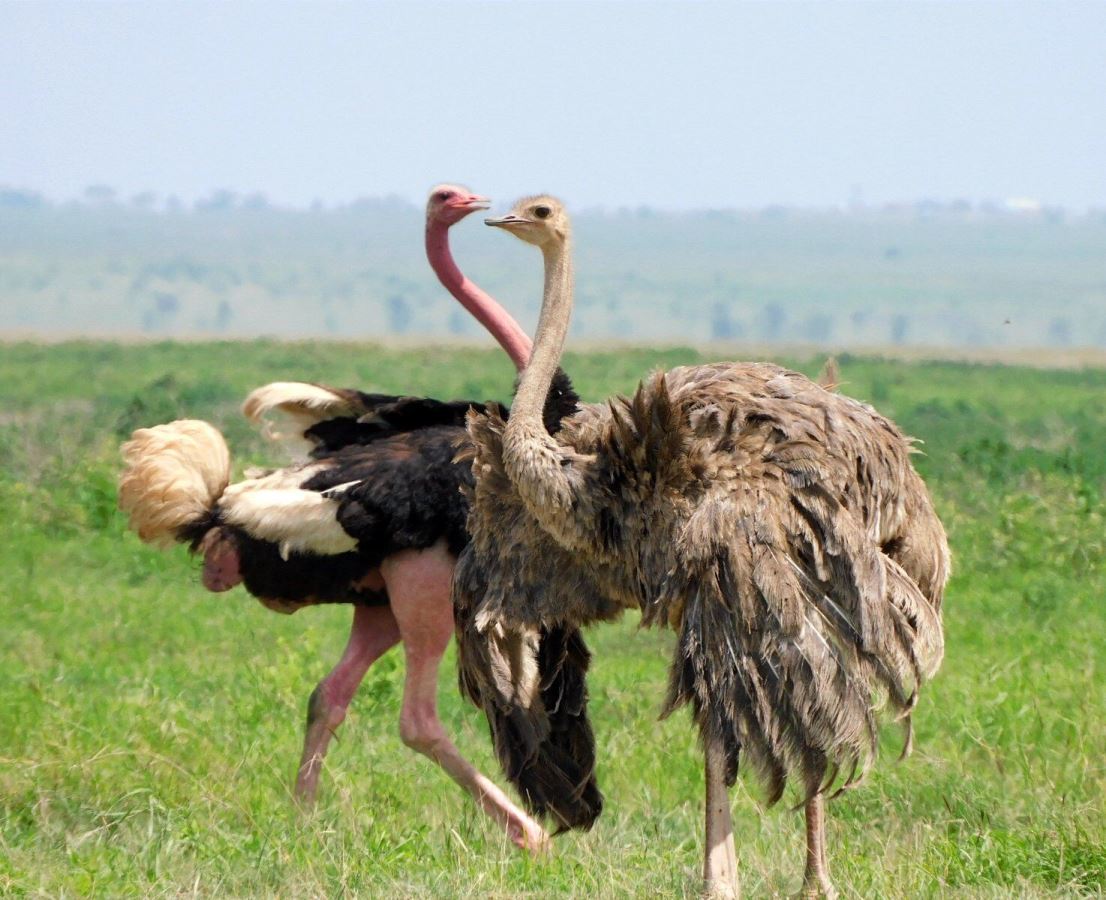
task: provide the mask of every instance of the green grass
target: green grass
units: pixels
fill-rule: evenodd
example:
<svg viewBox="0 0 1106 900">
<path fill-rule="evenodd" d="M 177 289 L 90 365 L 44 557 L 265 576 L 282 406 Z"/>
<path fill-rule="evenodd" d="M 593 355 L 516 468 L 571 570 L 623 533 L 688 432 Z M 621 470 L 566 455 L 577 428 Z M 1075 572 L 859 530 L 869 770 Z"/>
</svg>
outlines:
<svg viewBox="0 0 1106 900">
<path fill-rule="evenodd" d="M 596 661 L 591 686 L 606 812 L 590 834 L 561 836 L 548 860 L 533 862 L 512 850 L 445 775 L 403 747 L 396 734 L 403 660 L 393 651 L 372 670 L 328 759 L 319 810 L 308 818 L 296 812 L 290 798 L 307 695 L 341 652 L 350 615 L 337 607 L 276 616 L 241 592 L 205 594 L 187 553 L 151 551 L 127 533 L 114 505 L 117 443 L 131 428 L 185 414 L 210 419 L 226 431 L 240 463 L 268 459 L 267 450 L 238 418 L 237 404 L 249 388 L 270 379 L 297 377 L 446 396 L 507 397 L 512 372 L 499 355 L 482 351 L 394 352 L 371 346 L 267 343 L 122 346 L 90 344 L 0 346 L 0 673 L 0 895 L 57 896 L 695 896 L 701 856 L 702 774 L 694 735 L 685 714 L 657 723 L 671 635 L 638 630 L 631 619 L 590 633 Z M 843 391 L 873 402 L 926 444 L 918 462 L 950 531 L 956 566 L 946 605 L 947 662 L 921 698 L 915 755 L 896 764 L 897 733 L 889 727 L 883 758 L 866 784 L 830 805 L 831 866 L 839 889 L 848 897 L 1100 896 L 1106 893 L 1106 526 L 1106 371 L 1061 372 L 945 363 L 912 364 L 845 358 Z M 735 824 L 746 896 L 786 895 L 798 889 L 802 863 L 801 819 L 784 804 L 764 811 L 754 783 L 743 779 L 734 793 Z M 574 355 L 565 362 L 587 399 L 630 388 L 649 367 L 696 361 L 697 353 L 676 350 Z M 459 700 L 451 655 L 442 672 L 443 717 L 464 752 L 498 780 L 480 714 Z"/>
</svg>

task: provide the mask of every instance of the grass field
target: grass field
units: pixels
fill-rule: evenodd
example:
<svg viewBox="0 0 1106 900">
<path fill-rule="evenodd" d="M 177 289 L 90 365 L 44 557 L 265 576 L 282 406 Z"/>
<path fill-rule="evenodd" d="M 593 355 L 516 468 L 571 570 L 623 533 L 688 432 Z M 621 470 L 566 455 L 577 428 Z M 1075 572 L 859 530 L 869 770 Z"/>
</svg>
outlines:
<svg viewBox="0 0 1106 900">
<path fill-rule="evenodd" d="M 507 398 L 510 366 L 491 351 L 390 352 L 374 346 L 264 343 L 0 345 L 0 762 L 0 896 L 551 897 L 694 896 L 699 886 L 702 790 L 700 756 L 685 714 L 657 723 L 671 635 L 639 631 L 631 620 L 591 632 L 595 661 L 591 690 L 607 809 L 591 834 L 561 836 L 550 859 L 534 862 L 513 851 L 444 775 L 402 747 L 396 730 L 403 661 L 393 650 L 372 670 L 328 759 L 318 812 L 297 814 L 290 797 L 307 695 L 344 646 L 349 611 L 332 607 L 274 616 L 242 592 L 208 595 L 198 585 L 197 564 L 182 550 L 154 552 L 126 532 L 114 498 L 118 442 L 134 427 L 184 415 L 209 419 L 225 431 L 240 464 L 268 459 L 267 450 L 240 420 L 236 407 L 250 386 L 291 377 L 442 395 Z M 1067 371 L 844 358 L 844 392 L 873 402 L 926 444 L 918 462 L 949 529 L 956 565 L 946 602 L 947 660 L 918 707 L 916 754 L 896 764 L 897 732 L 889 728 L 882 760 L 866 785 L 830 804 L 831 868 L 845 897 L 1102 896 L 1106 891 L 1106 370 Z M 747 897 L 794 894 L 802 873 L 801 819 L 786 802 L 766 811 L 747 779 L 734 792 L 735 828 Z M 571 354 L 565 364 L 589 400 L 629 388 L 650 367 L 698 360 L 693 350 Z M 463 750 L 497 780 L 481 716 L 456 696 L 452 655 L 442 671 L 444 718 Z"/>
</svg>

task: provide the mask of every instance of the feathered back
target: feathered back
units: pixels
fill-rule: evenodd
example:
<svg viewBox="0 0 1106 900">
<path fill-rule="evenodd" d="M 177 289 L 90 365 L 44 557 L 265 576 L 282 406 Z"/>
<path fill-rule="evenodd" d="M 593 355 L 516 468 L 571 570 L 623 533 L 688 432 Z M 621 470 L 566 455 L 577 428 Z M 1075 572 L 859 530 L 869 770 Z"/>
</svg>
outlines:
<svg viewBox="0 0 1106 900">
<path fill-rule="evenodd" d="M 145 542 L 166 546 L 178 538 L 180 531 L 208 514 L 230 482 L 230 453 L 221 434 L 206 422 L 195 420 L 179 420 L 167 424 L 137 430 L 121 448 L 125 464 L 119 487 L 119 508 L 128 515 L 130 528 Z"/>
<path fill-rule="evenodd" d="M 261 427 L 265 436 L 283 445 L 296 457 L 312 456 L 318 458 L 348 446 L 363 445 L 398 434 L 439 426 L 464 427 L 468 409 L 485 405 L 471 401 L 440 401 L 432 398 L 371 393 L 304 382 L 274 382 L 253 390 L 243 403 L 242 412 L 250 422 Z M 544 413 L 547 427 L 555 431 L 563 418 L 575 413 L 579 399 L 567 375 L 558 369 L 549 392 Z M 492 404 L 499 415 L 506 418 L 508 410 L 500 404 Z"/>
</svg>

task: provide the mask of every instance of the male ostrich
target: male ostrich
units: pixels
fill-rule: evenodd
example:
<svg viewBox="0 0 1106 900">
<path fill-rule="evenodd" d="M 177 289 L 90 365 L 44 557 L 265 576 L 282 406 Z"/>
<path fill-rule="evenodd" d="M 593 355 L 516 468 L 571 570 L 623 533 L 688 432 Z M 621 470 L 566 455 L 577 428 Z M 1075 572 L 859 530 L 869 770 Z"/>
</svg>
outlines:
<svg viewBox="0 0 1106 900">
<path fill-rule="evenodd" d="M 185 541 L 204 554 L 203 582 L 213 592 L 242 584 L 268 608 L 289 613 L 315 603 L 353 603 L 353 627 L 342 659 L 318 685 L 309 700 L 304 747 L 296 785 L 297 796 L 313 802 L 324 753 L 368 667 L 387 650 L 402 640 L 407 664 L 399 732 L 407 745 L 435 761 L 473 796 L 518 845 L 536 850 L 547 841 L 544 830 L 462 757 L 445 732 L 436 711 L 437 672 L 453 629 L 450 582 L 456 555 L 467 542 L 462 485 L 471 481 L 469 466 L 452 462 L 457 443 L 466 439 L 463 422 L 470 403 L 378 395 L 308 384 L 275 383 L 252 392 L 243 409 L 255 422 L 274 409 L 295 423 L 293 435 L 311 448 L 309 461 L 229 485 L 229 455 L 221 434 L 204 422 L 184 421 L 137 431 L 123 449 L 127 467 L 121 481 L 120 502 L 143 541 Z M 530 339 L 494 300 L 461 275 L 448 249 L 448 228 L 487 202 L 461 188 L 444 184 L 432 190 L 427 209 L 426 246 L 428 258 L 445 287 L 489 329 L 520 369 L 529 357 Z M 547 676 L 557 683 L 557 653 L 587 653 L 578 637 L 564 633 L 559 649 L 549 645 Z M 550 410 L 574 410 L 576 397 L 563 374 L 550 394 Z"/>
<path fill-rule="evenodd" d="M 836 784 L 853 786 L 868 767 L 877 748 L 876 704 L 882 694 L 907 724 L 921 682 L 936 671 L 943 653 L 940 607 L 949 565 L 945 535 L 921 480 L 909 463 L 910 441 L 871 408 L 775 365 L 728 363 L 679 368 L 652 376 L 634 395 L 580 408 L 551 433 L 542 422 L 542 402 L 561 355 L 572 304 L 571 224 L 558 200 L 543 196 L 521 200 L 510 215 L 486 221 L 540 247 L 545 263 L 545 292 L 534 348 L 506 423 L 496 409 L 468 415 L 475 486 L 469 523 L 472 541 L 458 562 L 453 589 L 460 636 L 461 685 L 489 716 L 500 757 L 531 808 L 573 826 L 558 792 L 543 789 L 564 780 L 547 745 L 574 745 L 551 721 L 557 699 L 541 680 L 539 636 L 553 628 L 577 627 L 639 607 L 645 624 L 667 624 L 679 635 L 664 712 L 690 702 L 705 750 L 706 798 L 705 882 L 713 895 L 732 895 L 738 888 L 728 795 L 743 750 L 766 784 L 770 803 L 781 797 L 788 776 L 798 779 L 807 814 L 806 894 L 833 895 L 824 848 L 823 796 Z"/>
</svg>

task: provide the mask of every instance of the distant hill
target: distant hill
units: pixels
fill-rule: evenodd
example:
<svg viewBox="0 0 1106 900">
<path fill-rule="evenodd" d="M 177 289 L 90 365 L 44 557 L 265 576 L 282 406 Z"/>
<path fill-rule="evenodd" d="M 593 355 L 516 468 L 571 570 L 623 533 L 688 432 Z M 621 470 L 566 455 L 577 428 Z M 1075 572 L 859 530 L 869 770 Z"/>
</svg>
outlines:
<svg viewBox="0 0 1106 900">
<path fill-rule="evenodd" d="M 848 212 L 791 211 L 667 213 L 645 209 L 615 213 L 581 212 L 576 216 L 578 306 L 573 333 L 576 338 L 665 343 L 719 341 L 857 346 L 1106 346 L 1106 215 L 1067 216 L 1045 210 L 1005 211 L 923 205 L 905 208 Z M 422 258 L 422 211 L 398 200 L 364 201 L 338 209 L 301 211 L 270 208 L 259 198 L 217 197 L 198 209 L 154 209 L 149 198 L 53 206 L 24 193 L 0 191 L 0 332 L 184 337 L 198 335 L 361 338 L 478 336 L 482 332 L 439 286 Z M 477 215 L 454 229 L 455 253 L 463 269 L 533 328 L 540 299 L 540 258 L 536 252 L 483 227 Z"/>
</svg>

